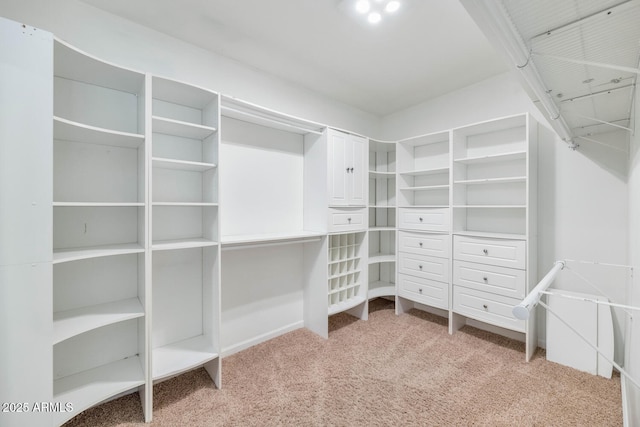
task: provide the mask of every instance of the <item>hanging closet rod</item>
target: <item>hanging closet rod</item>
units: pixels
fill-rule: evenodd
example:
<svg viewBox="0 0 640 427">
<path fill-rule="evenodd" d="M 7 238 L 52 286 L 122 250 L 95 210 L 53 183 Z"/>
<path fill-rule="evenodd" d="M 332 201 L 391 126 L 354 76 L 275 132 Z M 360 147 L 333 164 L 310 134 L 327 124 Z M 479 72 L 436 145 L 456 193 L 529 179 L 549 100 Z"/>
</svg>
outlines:
<svg viewBox="0 0 640 427">
<path fill-rule="evenodd" d="M 220 106 L 224 117 L 225 116 L 224 111 L 229 112 L 237 114 L 251 118 L 260 120 L 275 124 L 307 133 L 311 133 L 321 135 L 322 131 L 307 128 L 297 125 L 285 122 L 276 118 L 266 117 L 262 115 L 248 112 L 230 107 L 226 106 Z M 227 117 L 233 118 L 233 116 L 227 115 Z"/>
</svg>

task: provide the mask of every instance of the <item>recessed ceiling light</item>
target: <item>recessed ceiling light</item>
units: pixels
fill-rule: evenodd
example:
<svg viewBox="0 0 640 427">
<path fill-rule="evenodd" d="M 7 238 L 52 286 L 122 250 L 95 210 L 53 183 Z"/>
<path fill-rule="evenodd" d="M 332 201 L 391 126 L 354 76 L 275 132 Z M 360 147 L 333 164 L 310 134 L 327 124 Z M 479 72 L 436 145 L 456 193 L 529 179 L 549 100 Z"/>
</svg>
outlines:
<svg viewBox="0 0 640 427">
<path fill-rule="evenodd" d="M 396 0 L 392 0 L 387 3 L 385 7 L 385 12 L 392 13 L 397 11 L 400 7 L 400 2 Z"/>
<path fill-rule="evenodd" d="M 369 14 L 367 20 L 372 24 L 376 24 L 380 22 L 382 17 L 380 13 L 376 12 L 373 12 Z"/>
<path fill-rule="evenodd" d="M 370 4 L 368 0 L 358 0 L 355 5 L 355 7 L 356 11 L 362 14 L 366 14 L 370 9 Z"/>
</svg>

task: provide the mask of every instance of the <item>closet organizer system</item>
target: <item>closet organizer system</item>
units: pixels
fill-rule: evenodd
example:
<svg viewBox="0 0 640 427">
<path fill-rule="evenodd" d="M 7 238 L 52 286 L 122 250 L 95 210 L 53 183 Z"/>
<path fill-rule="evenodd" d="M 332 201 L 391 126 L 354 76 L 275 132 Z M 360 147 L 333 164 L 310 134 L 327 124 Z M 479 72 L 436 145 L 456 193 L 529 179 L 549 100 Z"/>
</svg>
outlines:
<svg viewBox="0 0 640 427">
<path fill-rule="evenodd" d="M 377 141 L 265 109 L 197 86 L 120 67 L 88 55 L 46 33 L 3 21 L 3 31 L 14 47 L 1 53 L 20 71 L 7 77 L 18 88 L 27 80 L 39 97 L 28 101 L 43 125 L 34 139 L 32 125 L 18 119 L 12 121 L 17 136 L 10 150 L 25 162 L 2 163 L 11 178 L 26 178 L 29 206 L 10 219 L 30 232 L 29 239 L 3 225 L 2 278 L 12 284 L 2 296 L 17 302 L 9 314 L 14 322 L 25 322 L 27 357 L 3 356 L 19 377 L 7 376 L 12 401 L 40 401 L 72 403 L 73 409 L 38 415 L 42 425 L 60 425 L 84 409 L 123 393 L 138 390 L 147 422 L 152 418 L 152 384 L 202 365 L 219 388 L 221 383 L 221 251 L 293 244 L 301 246 L 303 326 L 327 338 L 329 316 L 343 311 L 366 320 L 371 297 L 395 298 L 398 315 L 414 307 L 434 311 L 449 318 L 450 333 L 469 321 L 523 333 L 529 360 L 536 345 L 535 320 L 515 320 L 510 311 L 535 283 L 535 126 L 527 113 L 399 141 Z M 246 179 L 257 162 L 280 162 L 266 185 L 278 181 L 287 187 L 276 197 L 242 199 L 249 192 L 261 191 L 257 182 Z M 227 133 L 230 139 L 260 141 L 218 154 Z M 24 190 L 20 194 L 2 181 L 3 200 L 25 201 Z M 219 176 L 226 164 L 233 164 L 222 176 L 240 178 L 223 184 L 221 205 Z M 220 215 L 225 202 L 237 206 L 236 215 Z M 52 97 L 53 111 L 46 110 L 46 96 Z M 26 382 L 22 373 L 37 366 Z M 41 185 L 53 175 L 52 189 Z M 24 418 L 5 418 L 11 426 Z"/>
</svg>

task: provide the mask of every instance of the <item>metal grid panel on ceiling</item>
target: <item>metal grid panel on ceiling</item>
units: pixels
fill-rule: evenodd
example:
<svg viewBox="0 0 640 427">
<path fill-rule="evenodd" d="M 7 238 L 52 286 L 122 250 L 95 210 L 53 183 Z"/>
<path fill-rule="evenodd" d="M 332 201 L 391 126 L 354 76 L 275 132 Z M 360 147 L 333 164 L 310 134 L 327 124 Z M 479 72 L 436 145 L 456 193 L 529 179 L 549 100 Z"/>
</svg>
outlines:
<svg viewBox="0 0 640 427">
<path fill-rule="evenodd" d="M 548 0 L 530 1 L 522 0 L 502 0 L 506 13 L 532 54 L 530 61 L 537 69 L 542 81 L 574 136 L 600 133 L 614 130 L 615 126 L 629 127 L 640 52 L 640 0 L 621 1 L 585 0 L 558 1 Z"/>
</svg>

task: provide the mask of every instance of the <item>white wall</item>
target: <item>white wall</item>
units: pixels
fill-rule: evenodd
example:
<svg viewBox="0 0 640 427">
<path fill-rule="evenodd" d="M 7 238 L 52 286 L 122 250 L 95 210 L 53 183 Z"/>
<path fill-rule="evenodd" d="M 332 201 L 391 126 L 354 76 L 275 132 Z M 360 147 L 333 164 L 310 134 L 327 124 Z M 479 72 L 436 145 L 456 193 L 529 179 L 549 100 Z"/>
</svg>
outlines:
<svg viewBox="0 0 640 427">
<path fill-rule="evenodd" d="M 627 157 L 625 153 L 582 140 L 578 150 L 573 151 L 555 135 L 550 126 L 511 73 L 505 73 L 386 117 L 382 121 L 382 139 L 393 140 L 419 134 L 435 132 L 476 122 L 529 111 L 539 122 L 538 205 L 538 273 L 541 278 L 557 259 L 591 260 L 610 263 L 627 264 L 628 214 L 627 191 Z M 590 280 L 600 283 L 607 294 L 620 302 L 624 300 L 627 269 L 590 268 L 573 264 L 572 269 L 580 274 L 587 274 Z M 566 290 L 585 285 L 571 273 L 563 272 L 555 285 Z M 598 136 L 602 142 L 626 149 L 627 136 L 620 131 L 611 134 Z M 545 319 L 542 311 L 540 318 L 541 344 L 545 343 Z M 617 346 L 617 360 L 622 359 L 622 346 Z M 624 317 L 619 316 L 617 322 L 620 327 L 624 324 Z M 581 287 L 582 292 L 592 292 L 588 287 Z M 622 331 L 618 330 L 618 340 L 622 342 Z"/>
<path fill-rule="evenodd" d="M 53 32 L 59 38 L 86 52 L 104 60 L 120 65 L 192 83 L 272 109 L 367 135 L 377 133 L 379 122 L 378 117 L 342 103 L 331 100 L 305 88 L 289 83 L 277 77 L 139 25 L 75 0 L 3 0 L 0 10 L 0 16 Z"/>
<path fill-rule="evenodd" d="M 629 227 L 630 245 L 630 264 L 636 267 L 634 279 L 630 293 L 631 305 L 640 306 L 640 280 L 638 276 L 640 263 L 640 133 L 637 129 L 631 140 L 631 145 L 629 185 L 629 213 L 630 223 Z M 637 382 L 640 382 L 640 312 L 635 311 L 635 320 L 630 322 L 629 333 L 627 343 L 627 351 L 625 361 L 625 367 Z M 632 386 L 628 381 L 627 398 L 629 403 L 634 402 L 629 405 L 629 425 L 640 425 L 640 389 Z M 636 86 L 635 103 L 635 126 L 640 125 L 640 87 Z"/>
</svg>

